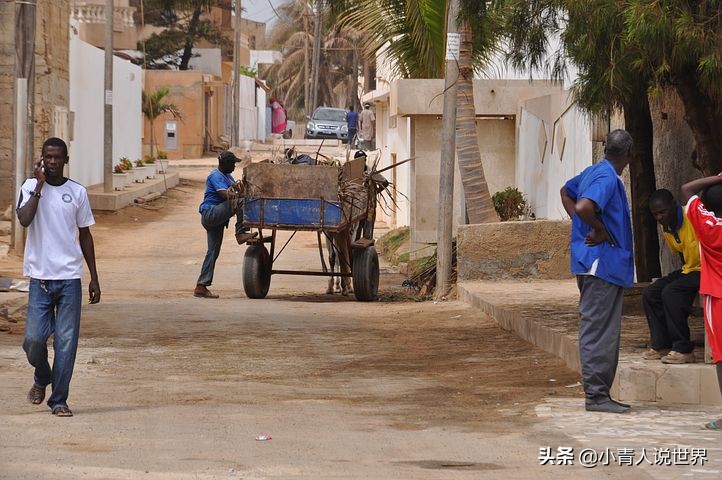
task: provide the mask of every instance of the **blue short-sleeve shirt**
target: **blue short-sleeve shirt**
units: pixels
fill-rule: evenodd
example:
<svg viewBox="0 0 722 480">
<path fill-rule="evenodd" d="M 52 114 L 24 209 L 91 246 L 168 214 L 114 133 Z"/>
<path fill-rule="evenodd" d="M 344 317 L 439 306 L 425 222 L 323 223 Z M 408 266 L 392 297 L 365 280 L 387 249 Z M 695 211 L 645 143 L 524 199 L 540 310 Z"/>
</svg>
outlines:
<svg viewBox="0 0 722 480">
<path fill-rule="evenodd" d="M 594 202 L 599 208 L 598 216 L 613 240 L 594 246 L 587 246 L 583 240 L 592 229 L 575 214 L 572 220 L 571 249 L 571 274 L 589 274 L 596 259 L 598 261 L 594 275 L 616 285 L 627 287 L 632 286 L 634 278 L 633 241 L 630 212 L 624 185 L 609 161 L 605 159 L 601 162 L 591 166 L 565 184 L 566 193 L 575 202 L 582 198 L 586 198 Z"/>
<path fill-rule="evenodd" d="M 348 111 L 346 114 L 346 120 L 348 128 L 357 128 L 358 113 L 354 111 Z"/>
<path fill-rule="evenodd" d="M 221 172 L 216 168 L 211 171 L 206 180 L 206 188 L 203 200 L 199 207 L 199 212 L 201 213 L 205 210 L 219 204 L 223 203 L 225 200 L 217 194 L 217 190 L 225 190 L 236 182 L 235 181 L 231 174 L 225 174 Z"/>
</svg>

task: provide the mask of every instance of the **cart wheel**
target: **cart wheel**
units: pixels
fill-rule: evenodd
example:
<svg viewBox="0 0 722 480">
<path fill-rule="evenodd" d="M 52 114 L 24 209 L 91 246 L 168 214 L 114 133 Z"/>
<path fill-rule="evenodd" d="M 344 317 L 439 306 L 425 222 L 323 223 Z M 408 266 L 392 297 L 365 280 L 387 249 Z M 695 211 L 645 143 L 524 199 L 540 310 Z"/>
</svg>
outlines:
<svg viewBox="0 0 722 480">
<path fill-rule="evenodd" d="M 243 287 L 247 297 L 255 299 L 263 299 L 267 294 L 269 289 L 271 277 L 271 259 L 267 249 L 262 245 L 258 244 L 254 244 L 248 246 L 245 252 L 243 266 Z"/>
<path fill-rule="evenodd" d="M 377 252 L 372 245 L 364 249 L 358 249 L 353 251 L 352 271 L 354 292 L 358 301 L 371 301 L 376 300 L 378 296 L 379 274 L 379 265 Z"/>
</svg>

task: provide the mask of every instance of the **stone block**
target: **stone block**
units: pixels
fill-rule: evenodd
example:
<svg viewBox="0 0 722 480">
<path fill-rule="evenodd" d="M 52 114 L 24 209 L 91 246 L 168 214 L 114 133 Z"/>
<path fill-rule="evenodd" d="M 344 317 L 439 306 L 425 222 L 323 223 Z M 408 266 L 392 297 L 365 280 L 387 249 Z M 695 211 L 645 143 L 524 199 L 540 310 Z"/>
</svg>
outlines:
<svg viewBox="0 0 722 480">
<path fill-rule="evenodd" d="M 656 390 L 656 400 L 660 402 L 682 404 L 700 404 L 700 368 L 695 364 L 687 364 L 685 365 L 672 365 L 664 369 L 657 379 Z"/>
<path fill-rule="evenodd" d="M 620 400 L 641 401 L 654 402 L 657 396 L 656 392 L 657 376 L 654 371 L 648 368 L 636 366 L 632 364 L 621 365 L 618 370 L 617 379 L 619 386 L 618 397 Z"/>
<path fill-rule="evenodd" d="M 718 406 L 722 405 L 722 397 L 718 383 L 717 375 L 715 366 L 705 365 L 704 366 L 700 365 L 700 404 L 707 406 Z"/>
<path fill-rule="evenodd" d="M 569 271 L 569 239 L 570 221 L 537 220 L 535 221 L 514 221 L 458 226 L 458 274 L 460 280 L 472 280 L 496 278 L 535 278 L 554 279 L 571 278 Z"/>
</svg>

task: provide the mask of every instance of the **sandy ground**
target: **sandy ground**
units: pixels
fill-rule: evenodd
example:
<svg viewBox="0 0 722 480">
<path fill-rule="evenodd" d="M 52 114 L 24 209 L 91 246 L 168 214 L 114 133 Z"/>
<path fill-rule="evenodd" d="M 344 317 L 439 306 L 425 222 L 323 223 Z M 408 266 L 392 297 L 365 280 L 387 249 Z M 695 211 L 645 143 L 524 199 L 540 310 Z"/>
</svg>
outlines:
<svg viewBox="0 0 722 480">
<path fill-rule="evenodd" d="M 54 418 L 45 406 L 30 406 L 24 399 L 33 377 L 20 348 L 22 323 L 10 333 L 0 333 L 0 380 L 3 408 L 0 412 L 0 479 L 240 479 L 283 478 L 405 479 L 612 478 L 663 478 L 640 468 L 585 469 L 579 466 L 539 466 L 540 446 L 583 447 L 586 440 L 564 428 L 605 422 L 605 416 L 583 414 L 580 388 L 566 388 L 580 379 L 559 360 L 500 329 L 493 321 L 459 302 L 415 302 L 399 287 L 403 278 L 384 269 L 382 279 L 383 302 L 359 303 L 351 297 L 325 296 L 325 279 L 314 277 L 273 277 L 268 298 L 254 301 L 244 297 L 241 283 L 242 249 L 227 232 L 212 289 L 222 296 L 219 300 L 196 299 L 191 294 L 206 245 L 196 210 L 206 169 L 182 170 L 183 183 L 154 205 L 97 215 L 97 225 L 93 227 L 103 296 L 100 305 L 84 306 L 80 347 L 69 402 L 76 416 L 71 419 Z M 297 235 L 279 259 L 279 269 L 315 268 L 320 264 L 313 234 Z M 0 264 L 3 274 L 17 272 L 18 258 Z M 256 441 L 259 434 L 272 435 L 272 441 Z M 611 447 L 619 432 L 604 437 Z"/>
</svg>

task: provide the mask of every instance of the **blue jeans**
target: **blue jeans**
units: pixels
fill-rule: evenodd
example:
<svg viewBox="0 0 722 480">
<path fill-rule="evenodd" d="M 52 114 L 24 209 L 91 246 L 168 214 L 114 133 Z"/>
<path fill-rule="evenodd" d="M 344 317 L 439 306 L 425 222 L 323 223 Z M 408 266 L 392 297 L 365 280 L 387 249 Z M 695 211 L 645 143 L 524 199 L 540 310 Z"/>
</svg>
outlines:
<svg viewBox="0 0 722 480">
<path fill-rule="evenodd" d="M 226 201 L 222 203 L 206 209 L 201 214 L 201 223 L 206 230 L 207 236 L 207 251 L 202 266 L 200 275 L 197 281 L 197 285 L 211 286 L 216 262 L 219 255 L 223 239 L 224 229 L 230 220 L 235 214 L 237 217 L 235 230 L 237 234 L 244 231 L 242 224 L 242 210 L 240 207 L 236 213 L 233 209 L 230 201 Z"/>
<path fill-rule="evenodd" d="M 81 312 L 82 290 L 80 279 L 62 280 L 41 280 L 32 278 L 30 282 L 27 318 L 23 348 L 31 365 L 35 367 L 34 380 L 35 384 L 43 388 L 52 383 L 52 393 L 47 402 L 49 408 L 67 407 L 67 399 L 77 351 Z M 52 371 L 48 361 L 47 339 L 54 333 L 53 347 L 54 351 L 54 359 Z"/>
</svg>

